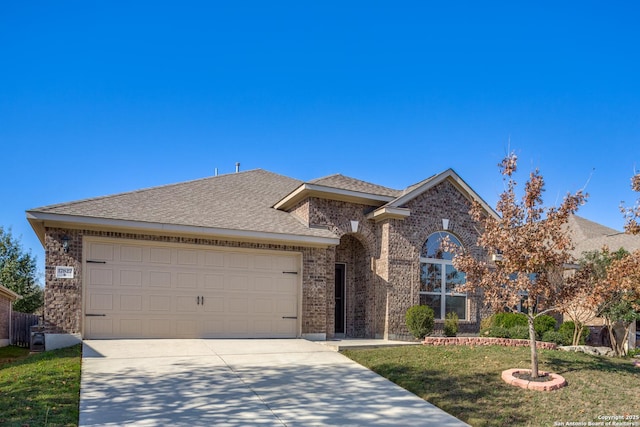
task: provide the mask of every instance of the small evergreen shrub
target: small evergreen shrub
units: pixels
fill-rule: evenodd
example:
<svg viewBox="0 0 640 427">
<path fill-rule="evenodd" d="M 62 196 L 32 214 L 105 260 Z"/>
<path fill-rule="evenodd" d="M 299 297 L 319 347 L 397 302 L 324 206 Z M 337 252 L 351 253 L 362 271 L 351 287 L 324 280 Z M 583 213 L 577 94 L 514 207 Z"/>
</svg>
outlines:
<svg viewBox="0 0 640 427">
<path fill-rule="evenodd" d="M 529 339 L 529 330 L 528 326 L 518 325 L 508 329 L 509 338 L 514 339 Z"/>
<path fill-rule="evenodd" d="M 566 321 L 561 324 L 558 331 L 565 339 L 563 341 L 567 343 L 561 345 L 571 345 L 573 337 L 575 325 L 573 321 Z M 582 328 L 581 335 L 579 341 L 579 345 L 584 345 L 588 336 L 590 332 L 589 328 L 585 326 Z"/>
<path fill-rule="evenodd" d="M 459 328 L 459 318 L 455 312 L 451 312 L 446 315 L 444 323 L 444 327 L 443 331 L 445 336 L 450 337 L 454 337 L 457 335 Z"/>
<path fill-rule="evenodd" d="M 535 317 L 534 322 L 534 326 L 536 333 L 537 337 L 540 338 L 544 335 L 545 332 L 553 330 L 555 331 L 557 327 L 557 322 L 555 318 L 551 316 L 545 315 Z"/>
<path fill-rule="evenodd" d="M 434 312 L 430 307 L 421 305 L 411 307 L 407 310 L 405 318 L 407 327 L 413 336 L 418 339 L 422 339 L 433 331 L 434 323 Z"/>
<path fill-rule="evenodd" d="M 488 317 L 481 320 L 480 327 L 480 334 L 482 335 L 491 328 L 494 324 L 494 315 L 492 315 Z"/>
<path fill-rule="evenodd" d="M 485 332 L 485 336 L 500 338 L 510 338 L 510 330 L 504 327 L 500 326 L 493 326 Z"/>
<path fill-rule="evenodd" d="M 558 331 L 553 330 L 549 330 L 544 333 L 542 337 L 542 341 L 546 342 L 555 343 L 561 345 L 566 345 L 564 343 L 566 339 L 566 335 L 563 334 Z M 571 338 L 569 338 L 569 345 L 571 341 Z"/>
<path fill-rule="evenodd" d="M 507 312 L 497 313 L 494 315 L 493 324 L 495 326 L 501 326 L 508 329 L 517 326 L 528 326 L 528 321 L 526 315 L 521 313 Z"/>
</svg>

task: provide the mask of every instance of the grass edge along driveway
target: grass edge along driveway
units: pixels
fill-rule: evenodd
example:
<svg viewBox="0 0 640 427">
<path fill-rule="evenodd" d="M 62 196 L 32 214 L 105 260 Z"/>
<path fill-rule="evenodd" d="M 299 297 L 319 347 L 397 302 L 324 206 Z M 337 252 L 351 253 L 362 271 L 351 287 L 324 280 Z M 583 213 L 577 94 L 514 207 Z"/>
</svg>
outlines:
<svg viewBox="0 0 640 427">
<path fill-rule="evenodd" d="M 81 346 L 77 345 L 72 347 L 28 355 L 28 351 L 11 347 L 0 347 L 0 425 L 15 426 L 77 426 L 79 417 L 79 400 L 81 365 Z"/>
<path fill-rule="evenodd" d="M 540 350 L 540 369 L 561 374 L 567 379 L 569 386 L 553 392 L 536 392 L 507 385 L 500 379 L 501 371 L 511 368 L 530 368 L 530 351 L 529 347 L 410 346 L 389 348 L 346 350 L 343 354 L 475 427 L 490 426 L 552 426 L 561 424 L 599 422 L 606 416 L 640 417 L 640 368 L 634 366 L 631 359 L 606 358 L 554 350 Z M 640 419 L 632 421 L 640 427 Z"/>
</svg>

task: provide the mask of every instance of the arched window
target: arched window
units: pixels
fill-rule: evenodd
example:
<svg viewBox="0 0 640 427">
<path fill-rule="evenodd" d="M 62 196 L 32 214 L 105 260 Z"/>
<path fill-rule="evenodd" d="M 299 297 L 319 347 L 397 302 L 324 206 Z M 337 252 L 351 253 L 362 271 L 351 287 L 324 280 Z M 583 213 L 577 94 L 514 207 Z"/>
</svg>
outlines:
<svg viewBox="0 0 640 427">
<path fill-rule="evenodd" d="M 446 235 L 450 242 L 458 246 L 462 246 L 458 238 L 449 232 L 442 231 L 431 234 L 422 248 L 420 256 L 421 279 L 420 298 L 420 304 L 430 306 L 434 311 L 435 319 L 443 319 L 450 312 L 455 312 L 461 320 L 467 319 L 467 298 L 466 294 L 454 292 L 456 287 L 465 283 L 466 279 L 464 273 L 457 271 L 452 263 L 453 255 L 442 248 L 442 242 Z"/>
</svg>

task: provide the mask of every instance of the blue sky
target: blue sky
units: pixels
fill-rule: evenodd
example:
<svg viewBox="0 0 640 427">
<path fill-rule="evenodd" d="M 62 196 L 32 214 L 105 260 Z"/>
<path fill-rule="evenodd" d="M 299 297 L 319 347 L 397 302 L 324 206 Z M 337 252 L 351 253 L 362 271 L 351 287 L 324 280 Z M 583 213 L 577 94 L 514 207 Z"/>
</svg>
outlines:
<svg viewBox="0 0 640 427">
<path fill-rule="evenodd" d="M 622 200 L 632 203 L 638 197 L 628 187 L 634 171 L 640 168 L 640 31 L 638 2 L 378 2 L 137 1 L 133 2 L 5 2 L 0 13 L 0 137 L 3 179 L 0 207 L 0 226 L 9 227 L 44 268 L 44 253 L 25 216 L 25 209 L 193 179 L 234 171 L 236 161 L 243 170 L 261 168 L 303 180 L 338 173 L 400 189 L 452 166 L 491 206 L 503 187 L 496 165 L 511 148 L 519 155 L 521 171 L 539 168 L 547 181 L 546 204 L 558 204 L 565 194 L 585 187 L 592 197 L 578 214 L 619 230 L 623 223 L 618 207 Z"/>
</svg>

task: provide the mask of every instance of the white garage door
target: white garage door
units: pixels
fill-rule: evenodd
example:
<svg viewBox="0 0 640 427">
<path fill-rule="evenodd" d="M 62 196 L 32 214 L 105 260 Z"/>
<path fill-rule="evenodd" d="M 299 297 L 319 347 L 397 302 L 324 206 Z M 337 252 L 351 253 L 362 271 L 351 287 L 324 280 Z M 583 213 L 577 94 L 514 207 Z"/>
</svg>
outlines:
<svg viewBox="0 0 640 427">
<path fill-rule="evenodd" d="M 200 247 L 154 244 L 136 241 L 100 241 L 86 240 L 84 247 L 84 337 L 96 339 L 121 338 L 255 338 L 267 337 L 280 338 L 296 337 L 298 329 L 298 297 L 300 260 L 299 255 L 293 254 L 222 249 L 204 249 Z"/>
</svg>

